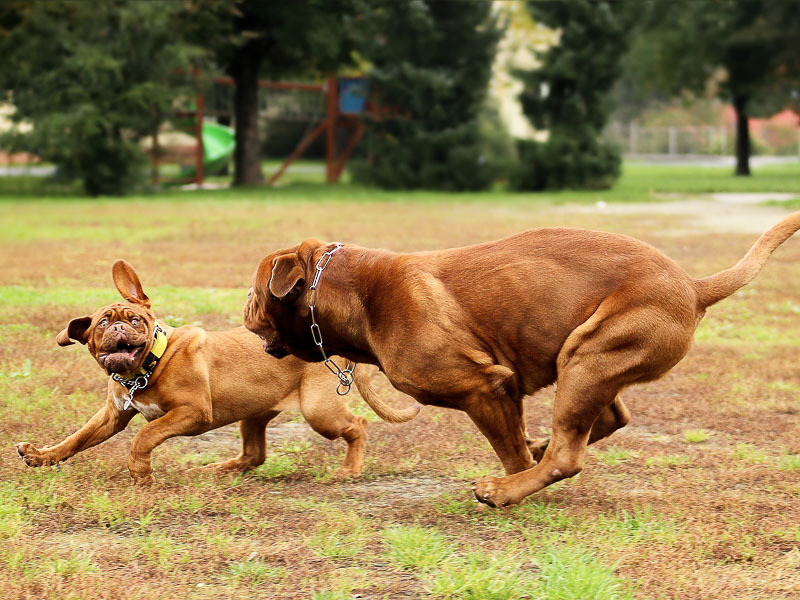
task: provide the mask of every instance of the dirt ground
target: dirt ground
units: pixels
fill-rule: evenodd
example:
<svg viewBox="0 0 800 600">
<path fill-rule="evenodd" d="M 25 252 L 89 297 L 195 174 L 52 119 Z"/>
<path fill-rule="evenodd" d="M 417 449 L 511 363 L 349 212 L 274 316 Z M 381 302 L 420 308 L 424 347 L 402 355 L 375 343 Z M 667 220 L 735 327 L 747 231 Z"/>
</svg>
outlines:
<svg viewBox="0 0 800 600">
<path fill-rule="evenodd" d="M 800 598 L 800 238 L 783 244 L 753 284 L 708 311 L 688 356 L 662 380 L 627 390 L 622 396 L 634 415 L 629 426 L 591 448 L 582 474 L 545 490 L 514 509 L 488 510 L 471 501 L 470 479 L 502 471 L 490 447 L 463 413 L 428 407 L 412 422 L 393 426 L 371 418 L 367 463 L 362 480 L 334 483 L 329 476 L 343 456 L 344 444 L 316 436 L 297 414 L 282 414 L 267 430 L 270 459 L 252 475 L 212 478 L 186 474 L 186 468 L 236 454 L 239 441 L 235 426 L 167 442 L 153 454 L 157 483 L 147 490 L 130 486 L 125 453 L 141 419 L 115 438 L 66 462 L 60 469 L 28 469 L 15 456 L 13 443 L 53 444 L 79 427 L 101 405 L 104 376 L 82 347 L 57 348 L 53 336 L 72 318 L 94 309 L 97 295 L 114 300 L 109 271 L 114 258 L 125 257 L 136 267 L 159 315 L 220 330 L 238 323 L 238 307 L 258 260 L 272 249 L 314 237 L 406 251 L 470 244 L 541 226 L 587 227 L 632 235 L 656 246 L 698 278 L 734 264 L 763 231 L 789 213 L 779 207 L 705 199 L 675 202 L 591 206 L 514 204 L 338 203 L 90 202 L 0 205 L 0 219 L 17 227 L 0 236 L 0 547 L 0 595 L 6 598 L 407 598 L 622 597 L 678 599 L 740 598 L 765 599 Z M 618 592 L 557 592 L 541 557 L 563 549 L 609 568 Z M 452 551 L 441 565 L 411 566 L 399 560 L 395 530 L 411 536 L 413 526 L 443 536 Z M 547 433 L 554 394 L 551 387 L 526 400 L 528 431 Z M 498 556 L 515 571 L 496 571 L 493 579 L 514 578 L 521 585 L 507 595 L 482 593 L 478 584 Z M 408 402 L 378 375 L 373 384 L 392 403 Z M 184 303 L 181 294 L 215 297 L 228 289 L 231 298 Z M 577 562 L 566 562 L 560 570 L 571 574 Z M 354 397 L 360 415 L 370 412 Z M 457 572 L 465 583 L 449 585 Z"/>
</svg>

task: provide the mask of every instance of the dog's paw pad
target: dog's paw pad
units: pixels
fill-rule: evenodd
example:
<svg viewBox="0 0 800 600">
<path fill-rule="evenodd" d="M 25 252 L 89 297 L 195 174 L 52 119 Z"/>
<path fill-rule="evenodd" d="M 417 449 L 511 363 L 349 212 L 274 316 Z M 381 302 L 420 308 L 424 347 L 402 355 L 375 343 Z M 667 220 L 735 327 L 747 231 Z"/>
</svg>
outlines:
<svg viewBox="0 0 800 600">
<path fill-rule="evenodd" d="M 508 492 L 502 478 L 485 477 L 476 481 L 472 488 L 473 493 L 477 501 L 494 508 L 513 505 L 520 502 Z"/>
<path fill-rule="evenodd" d="M 330 476 L 330 481 L 335 482 L 360 478 L 361 474 L 361 470 L 357 471 L 349 468 L 341 467 L 332 472 Z"/>
<path fill-rule="evenodd" d="M 44 459 L 42 454 L 36 447 L 29 443 L 25 442 L 22 442 L 15 445 L 18 457 L 28 466 L 35 467 L 41 466 L 45 464 L 49 464 L 49 462 Z"/>
</svg>

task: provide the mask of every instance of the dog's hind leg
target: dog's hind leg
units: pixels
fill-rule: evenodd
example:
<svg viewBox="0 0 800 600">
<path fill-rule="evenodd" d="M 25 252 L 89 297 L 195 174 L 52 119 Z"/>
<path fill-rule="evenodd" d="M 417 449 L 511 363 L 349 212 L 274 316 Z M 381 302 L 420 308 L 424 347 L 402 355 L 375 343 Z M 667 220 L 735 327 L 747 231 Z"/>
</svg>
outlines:
<svg viewBox="0 0 800 600">
<path fill-rule="evenodd" d="M 365 417 L 352 415 L 353 414 L 346 410 L 348 425 L 340 430 L 339 437 L 343 438 L 347 444 L 347 451 L 342 464 L 332 475 L 333 480 L 354 477 L 360 477 L 362 472 L 367 439 L 367 421 Z"/>
<path fill-rule="evenodd" d="M 326 379 L 323 383 L 313 379 L 305 381 L 301 389 L 300 408 L 305 419 L 312 429 L 327 439 L 332 440 L 341 437 L 347 442 L 347 450 L 343 463 L 333 474 L 333 479 L 341 479 L 360 476 L 362 472 L 367 439 L 367 420 L 363 417 L 353 415 L 344 404 L 344 399 L 334 395 L 330 381 Z"/>
<path fill-rule="evenodd" d="M 334 480 L 360 476 L 362 472 L 367 439 L 367 420 L 363 417 L 353 415 L 339 400 L 340 408 L 327 413 L 324 417 L 319 413 L 304 410 L 303 414 L 310 426 L 319 434 L 331 440 L 341 437 L 347 442 L 347 449 L 345 457 L 342 463 L 332 475 Z"/>
<path fill-rule="evenodd" d="M 273 418 L 278 415 L 280 411 L 274 411 L 261 416 L 245 419 L 239 422 L 239 426 L 242 442 L 241 453 L 235 458 L 191 469 L 190 472 L 212 471 L 217 472 L 243 472 L 254 468 L 262 464 L 266 458 L 266 427 Z"/>
<path fill-rule="evenodd" d="M 609 436 L 617 430 L 627 425 L 630 419 L 630 412 L 618 395 L 612 404 L 604 408 L 593 424 L 588 443 L 590 445 Z M 528 445 L 534 458 L 537 462 L 541 462 L 545 451 L 550 441 L 550 437 L 545 439 L 529 440 Z"/>
<path fill-rule="evenodd" d="M 618 395 L 612 404 L 604 408 L 593 425 L 588 442 L 590 445 L 609 436 L 616 431 L 624 427 L 629 423 L 631 414 L 626 405 L 622 401 Z"/>
<path fill-rule="evenodd" d="M 528 495 L 562 479 L 573 476 L 582 470 L 585 451 L 594 422 L 605 407 L 612 403 L 618 390 L 610 385 L 599 385 L 587 379 L 588 372 L 582 372 L 574 378 L 559 377 L 559 384 L 554 408 L 553 435 L 538 464 L 528 470 L 501 478 L 483 477 L 472 487 L 477 500 L 493 506 L 501 506 L 519 503 Z"/>
<path fill-rule="evenodd" d="M 568 337 L 557 359 L 558 375 L 553 415 L 553 435 L 539 463 L 532 469 L 503 478 L 484 477 L 475 484 L 474 491 L 477 499 L 493 506 L 516 504 L 529 495 L 559 480 L 573 476 L 582 470 L 587 443 L 606 436 L 627 420 L 629 412 L 617 398 L 620 391 L 631 384 L 653 380 L 665 374 L 685 355 L 691 344 L 692 329 L 678 317 L 652 306 L 638 305 L 634 308 L 619 304 L 620 298 L 609 297 L 594 315 Z"/>
</svg>

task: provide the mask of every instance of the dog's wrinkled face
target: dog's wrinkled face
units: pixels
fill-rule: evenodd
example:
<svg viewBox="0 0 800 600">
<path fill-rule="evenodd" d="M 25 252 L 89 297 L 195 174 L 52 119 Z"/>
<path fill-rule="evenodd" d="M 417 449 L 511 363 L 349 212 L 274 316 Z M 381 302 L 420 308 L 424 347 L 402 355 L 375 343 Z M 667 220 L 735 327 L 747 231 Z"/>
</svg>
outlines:
<svg viewBox="0 0 800 600">
<path fill-rule="evenodd" d="M 282 358 L 291 353 L 310 360 L 318 360 L 318 355 L 312 347 L 306 348 L 311 335 L 304 335 L 302 330 L 307 329 L 308 324 L 301 323 L 298 317 L 303 318 L 309 316 L 303 292 L 306 281 L 306 273 L 309 259 L 314 249 L 323 244 L 315 240 L 309 240 L 293 248 L 272 253 L 262 260 L 257 270 L 243 310 L 243 323 L 247 329 L 258 335 L 264 342 L 264 350 L 273 357 Z"/>
<path fill-rule="evenodd" d="M 140 369 L 153 343 L 153 333 L 156 321 L 155 315 L 150 308 L 149 298 L 143 292 L 138 278 L 130 265 L 122 260 L 115 262 L 113 269 L 114 280 L 118 290 L 128 302 L 112 304 L 101 308 L 92 315 L 71 320 L 66 328 L 57 335 L 57 343 L 62 346 L 72 345 L 73 340 L 86 345 L 99 364 L 108 374 L 133 375 Z"/>
<path fill-rule="evenodd" d="M 129 375 L 138 371 L 145 359 L 152 344 L 155 315 L 148 309 L 138 305 L 118 303 L 106 306 L 95 312 L 92 316 L 73 319 L 65 330 L 59 336 L 59 345 L 69 345 L 73 339 L 86 345 L 101 367 L 109 374 Z"/>
</svg>

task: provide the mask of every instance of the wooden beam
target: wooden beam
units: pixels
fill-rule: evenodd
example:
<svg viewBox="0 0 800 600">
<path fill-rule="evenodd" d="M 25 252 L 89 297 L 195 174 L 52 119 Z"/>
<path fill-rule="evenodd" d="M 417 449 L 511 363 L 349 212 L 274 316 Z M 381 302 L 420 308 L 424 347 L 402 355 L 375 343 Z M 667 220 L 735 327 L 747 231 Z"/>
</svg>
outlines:
<svg viewBox="0 0 800 600">
<path fill-rule="evenodd" d="M 320 92 L 324 91 L 324 84 L 301 83 L 278 81 L 270 81 L 258 80 L 258 86 L 264 88 L 273 89 L 294 90 L 294 89 L 307 91 Z M 235 80 L 230 77 L 215 77 L 212 81 L 217 84 L 230 86 L 235 85 Z"/>
<path fill-rule="evenodd" d="M 336 167 L 335 181 L 338 182 L 346 164 L 353 150 L 358 142 L 361 138 L 364 132 L 364 127 L 362 123 L 356 120 L 354 125 L 355 129 L 350 139 L 338 159 Z"/>
<path fill-rule="evenodd" d="M 318 125 L 316 129 L 301 142 L 290 156 L 269 179 L 268 184 L 272 186 L 283 173 L 308 147 L 325 128 L 327 125 L 327 121 L 324 121 Z"/>
<path fill-rule="evenodd" d="M 338 109 L 338 81 L 336 77 L 332 76 L 327 78 L 326 124 L 327 128 L 326 145 L 326 179 L 327 183 L 335 183 L 338 179 L 336 173 L 337 168 L 336 157 L 336 124 L 339 116 Z"/>
</svg>

